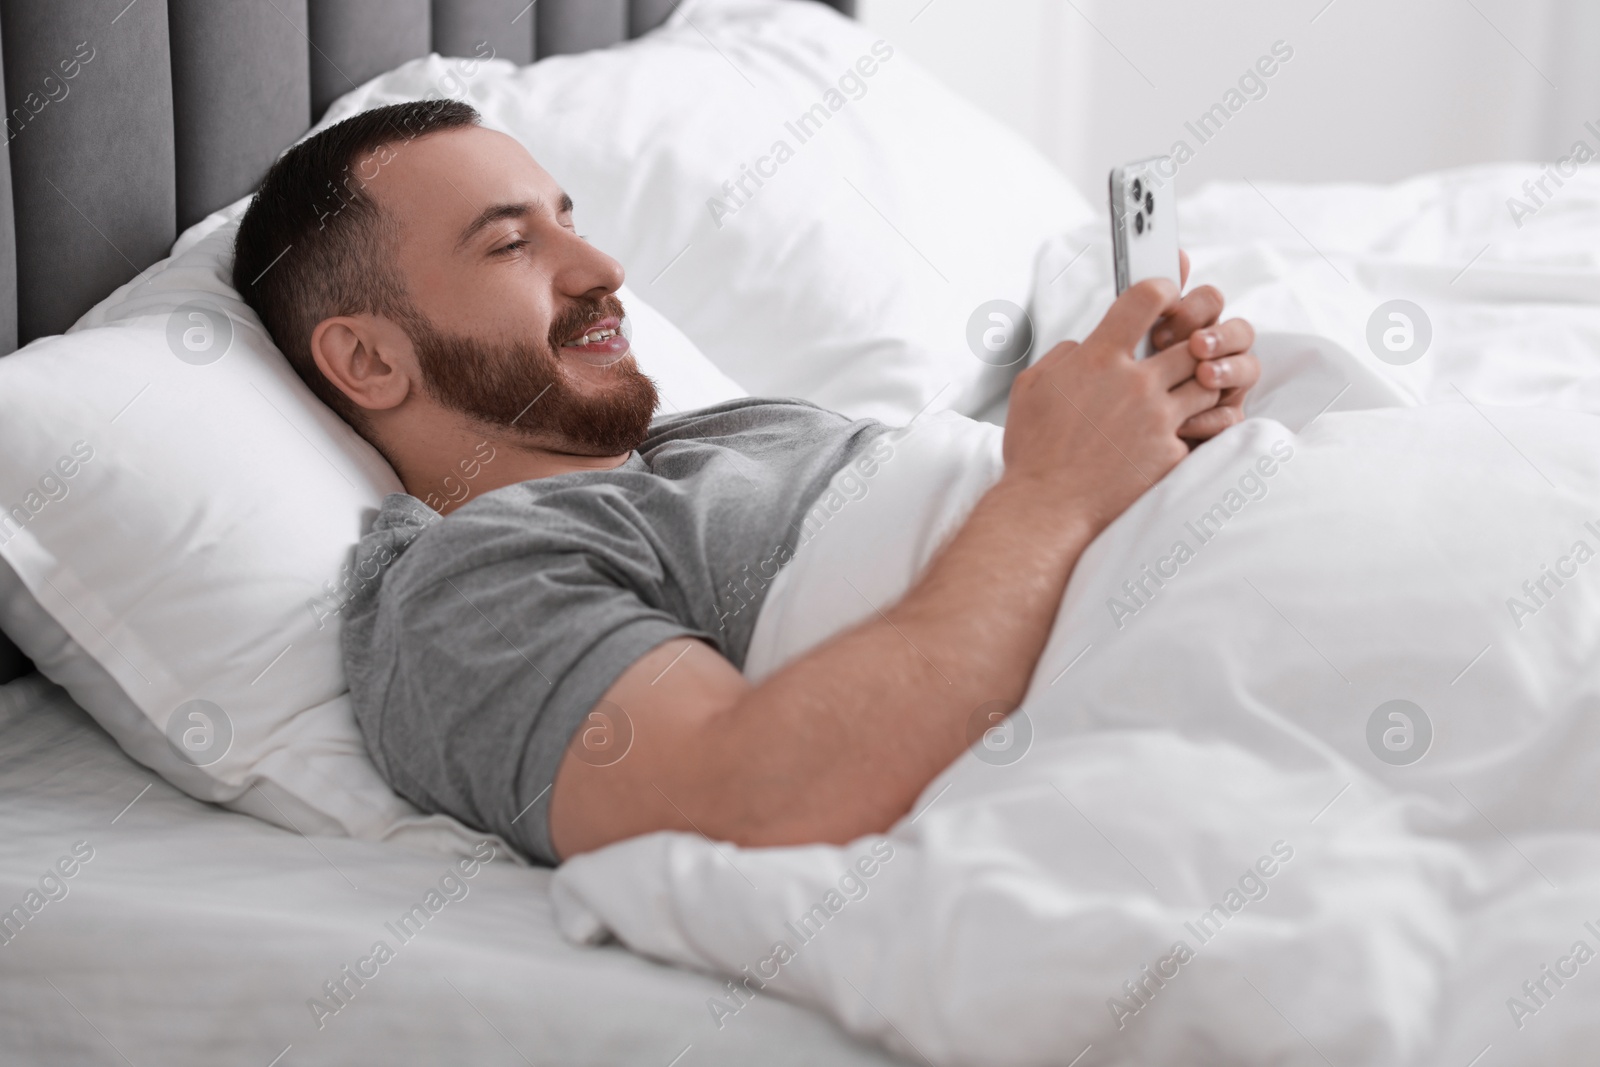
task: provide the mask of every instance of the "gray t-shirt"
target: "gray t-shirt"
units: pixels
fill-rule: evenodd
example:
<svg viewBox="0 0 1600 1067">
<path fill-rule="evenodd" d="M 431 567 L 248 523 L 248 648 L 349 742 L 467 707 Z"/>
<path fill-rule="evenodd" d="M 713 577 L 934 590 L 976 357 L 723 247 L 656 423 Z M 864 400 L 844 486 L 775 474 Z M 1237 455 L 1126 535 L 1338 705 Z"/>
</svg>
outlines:
<svg viewBox="0 0 1600 1067">
<path fill-rule="evenodd" d="M 884 426 L 872 420 L 855 421 L 803 401 L 746 398 L 656 420 L 645 442 L 618 468 L 530 480 L 485 493 L 444 518 L 412 496 L 392 493 L 358 549 L 345 616 L 343 651 L 357 719 L 378 769 L 397 792 L 424 810 L 445 812 L 472 826 L 499 834 L 542 863 L 556 863 L 548 831 L 549 791 L 569 741 L 613 682 L 647 651 L 676 636 L 702 637 L 740 668 L 769 582 L 829 509 L 819 500 L 834 475 L 850 462 L 868 479 L 893 451 Z M 600 760 L 615 758 L 618 737 L 601 737 Z M 592 719 L 586 729 L 626 729 L 623 723 Z"/>
</svg>

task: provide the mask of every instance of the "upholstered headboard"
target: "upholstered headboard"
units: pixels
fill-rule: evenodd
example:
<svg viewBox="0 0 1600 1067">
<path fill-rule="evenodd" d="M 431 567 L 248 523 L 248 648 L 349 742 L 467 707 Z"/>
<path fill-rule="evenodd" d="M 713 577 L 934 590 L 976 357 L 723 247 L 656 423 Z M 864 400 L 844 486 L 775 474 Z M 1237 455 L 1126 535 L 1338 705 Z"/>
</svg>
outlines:
<svg viewBox="0 0 1600 1067">
<path fill-rule="evenodd" d="M 65 328 L 109 292 L 167 253 L 178 232 L 251 190 L 275 156 L 302 134 L 335 98 L 381 72 L 429 52 L 469 56 L 486 40 L 497 56 L 523 64 L 551 54 L 581 52 L 637 36 L 664 21 L 676 0 L 0 0 L 0 48 L 9 152 L 0 158 L 0 218 L 0 353 Z M 849 14 L 855 0 L 826 0 Z"/>
<path fill-rule="evenodd" d="M 470 57 L 486 41 L 496 56 L 519 63 L 611 45 L 659 26 L 680 0 L 0 0 L 0 50 L 8 148 L 0 160 L 0 237 L 0 355 L 41 336 L 60 333 L 111 291 L 166 254 L 180 231 L 252 190 L 276 156 L 302 134 L 335 98 L 388 69 L 429 52 Z M 11 642 L 0 636 L 0 682 L 15 676 L 26 664 Z M 824 0 L 849 15 L 856 0 Z"/>
</svg>

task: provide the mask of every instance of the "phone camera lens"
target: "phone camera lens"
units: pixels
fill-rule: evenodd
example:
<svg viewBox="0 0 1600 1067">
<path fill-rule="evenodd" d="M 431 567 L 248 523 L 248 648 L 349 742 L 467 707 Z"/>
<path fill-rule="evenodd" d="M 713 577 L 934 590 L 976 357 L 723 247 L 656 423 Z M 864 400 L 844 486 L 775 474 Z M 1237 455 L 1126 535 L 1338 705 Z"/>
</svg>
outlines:
<svg viewBox="0 0 1600 1067">
<path fill-rule="evenodd" d="M 1145 213 L 1153 215 L 1154 209 L 1153 194 L 1147 192 L 1144 199 L 1144 205 Z"/>
<path fill-rule="evenodd" d="M 1145 227 L 1145 219 L 1143 213 L 1137 213 L 1134 222 L 1134 227 L 1137 234 L 1143 234 Z"/>
<path fill-rule="evenodd" d="M 1140 178 L 1135 178 L 1132 184 L 1132 198 L 1136 204 L 1144 198 L 1143 186 Z"/>
</svg>

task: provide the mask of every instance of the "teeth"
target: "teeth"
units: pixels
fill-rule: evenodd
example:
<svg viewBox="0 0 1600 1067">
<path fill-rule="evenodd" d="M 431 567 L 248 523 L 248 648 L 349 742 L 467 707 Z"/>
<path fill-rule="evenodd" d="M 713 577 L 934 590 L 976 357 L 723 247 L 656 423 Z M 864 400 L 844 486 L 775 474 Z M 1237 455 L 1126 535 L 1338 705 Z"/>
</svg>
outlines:
<svg viewBox="0 0 1600 1067">
<path fill-rule="evenodd" d="M 604 329 L 591 332 L 578 339 L 567 343 L 568 348 L 598 343 L 616 335 L 617 331 L 613 329 Z"/>
</svg>

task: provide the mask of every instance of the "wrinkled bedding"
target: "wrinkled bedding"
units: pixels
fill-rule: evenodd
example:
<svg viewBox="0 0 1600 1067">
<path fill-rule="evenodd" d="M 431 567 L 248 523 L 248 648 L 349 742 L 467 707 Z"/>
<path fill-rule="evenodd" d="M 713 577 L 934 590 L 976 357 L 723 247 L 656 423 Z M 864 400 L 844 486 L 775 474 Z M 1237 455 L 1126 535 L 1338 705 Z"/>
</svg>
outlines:
<svg viewBox="0 0 1600 1067">
<path fill-rule="evenodd" d="M 1583 1062 L 1600 1036 L 1600 678 L 1600 183 L 1576 179 L 1520 230 L 1503 207 L 1529 169 L 1491 166 L 1378 188 L 1216 185 L 1186 202 L 1181 224 L 1199 281 L 1215 281 L 1258 327 L 1265 378 L 1245 423 L 1200 448 L 1093 543 L 1078 565 L 1022 708 L 936 779 L 891 832 L 840 848 L 738 849 L 683 834 L 654 834 L 569 861 L 553 884 L 558 922 L 577 941 L 615 937 L 642 954 L 733 979 L 705 1008 L 719 1028 L 774 997 L 815 1005 L 851 1032 L 932 1064 L 1433 1064 Z M 896 595 L 998 472 L 1000 429 L 944 414 L 913 423 L 876 479 L 800 551 L 769 593 L 747 671 L 755 679 Z M 1110 298 L 1105 241 L 1088 231 L 1067 236 L 1042 258 L 1033 312 L 1042 344 L 1086 332 Z M 1384 348 L 1382 307 L 1398 298 L 1421 310 L 1430 339 L 1421 353 Z"/>
</svg>

